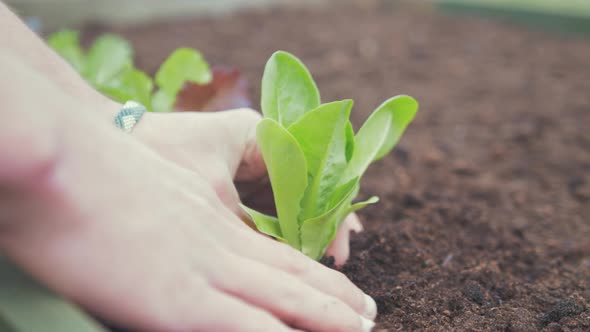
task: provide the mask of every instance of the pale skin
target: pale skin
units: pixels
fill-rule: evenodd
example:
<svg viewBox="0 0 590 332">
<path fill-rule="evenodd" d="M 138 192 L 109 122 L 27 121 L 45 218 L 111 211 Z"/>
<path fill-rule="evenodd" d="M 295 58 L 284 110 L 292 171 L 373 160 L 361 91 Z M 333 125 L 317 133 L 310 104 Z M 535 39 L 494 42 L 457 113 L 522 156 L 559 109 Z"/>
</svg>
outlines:
<svg viewBox="0 0 590 332">
<path fill-rule="evenodd" d="M 123 133 L 112 124 L 113 117 L 121 106 L 96 93 L 65 63 L 53 53 L 4 6 L 0 4 L 0 181 L 0 251 L 47 286 L 85 308 L 100 318 L 121 326 L 141 331 L 369 331 L 376 314 L 374 302 L 339 272 L 327 268 L 287 246 L 257 233 L 245 225 L 238 216 L 238 196 L 231 179 L 254 180 L 265 174 L 264 164 L 257 150 L 253 134 L 260 115 L 250 110 L 242 109 L 212 114 L 200 113 L 146 114 L 131 135 Z M 328 252 L 341 264 L 348 256 L 348 232 L 362 229 L 355 216 L 350 216 Z"/>
</svg>

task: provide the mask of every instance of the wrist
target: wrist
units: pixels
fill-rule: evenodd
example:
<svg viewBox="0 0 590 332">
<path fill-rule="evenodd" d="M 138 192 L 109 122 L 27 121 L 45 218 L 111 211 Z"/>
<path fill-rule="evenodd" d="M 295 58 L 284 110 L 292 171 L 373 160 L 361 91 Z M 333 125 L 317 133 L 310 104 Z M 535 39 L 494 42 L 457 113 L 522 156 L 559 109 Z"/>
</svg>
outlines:
<svg viewBox="0 0 590 332">
<path fill-rule="evenodd" d="M 117 136 L 118 129 L 113 124 L 114 115 L 120 106 L 116 103 L 100 95 L 84 96 L 72 96 L 64 92 L 62 87 L 41 76 L 37 72 L 9 54 L 0 54 L 0 70 L 13 79 L 0 81 L 0 231 L 20 225 L 35 221 L 47 220 L 48 209 L 55 209 L 51 203 L 51 196 L 60 192 L 55 183 L 56 174 L 64 164 L 68 164 L 77 159 L 95 160 L 92 153 L 104 147 L 107 137 Z"/>
<path fill-rule="evenodd" d="M 9 117 L 11 124 L 0 131 L 0 188 L 23 189 L 31 185 L 50 172 L 54 165 L 57 158 L 57 139 L 55 122 L 50 117 L 44 116 L 42 118 L 18 108 L 19 116 Z"/>
<path fill-rule="evenodd" d="M 1 134 L 0 141 L 0 231 L 2 235 L 15 224 L 19 224 L 37 211 L 40 193 L 50 177 L 56 165 L 58 152 L 56 137 L 49 128 L 29 127 L 30 132 L 25 130 L 17 124 L 14 129 Z M 30 134 L 33 130 L 36 134 Z"/>
<path fill-rule="evenodd" d="M 72 193 L 82 184 L 64 180 L 64 172 L 70 174 L 77 164 L 95 163 L 102 158 L 95 156 L 106 150 L 112 140 L 119 135 L 118 130 L 112 123 L 113 119 L 111 115 L 114 103 L 107 102 L 82 105 L 78 101 L 67 98 L 59 102 L 59 107 L 49 107 L 43 111 L 51 115 L 42 121 L 43 125 L 22 125 L 32 119 L 24 119 L 9 136 L 5 133 L 0 134 L 0 242 L 13 236 L 18 231 L 40 227 L 39 221 L 46 225 L 59 221 L 64 211 L 71 204 Z M 21 115 L 27 113 L 20 109 Z"/>
</svg>

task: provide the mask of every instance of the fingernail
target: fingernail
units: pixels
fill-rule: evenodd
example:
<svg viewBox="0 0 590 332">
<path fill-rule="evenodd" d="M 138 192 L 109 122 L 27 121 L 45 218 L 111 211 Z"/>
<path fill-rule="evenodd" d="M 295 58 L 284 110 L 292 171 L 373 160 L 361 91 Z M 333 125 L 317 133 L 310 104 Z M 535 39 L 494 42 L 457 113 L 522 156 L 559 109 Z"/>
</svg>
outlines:
<svg viewBox="0 0 590 332">
<path fill-rule="evenodd" d="M 375 324 L 373 321 L 361 316 L 360 315 L 361 321 L 361 326 L 362 324 L 361 331 L 364 332 L 371 332 Z"/>
<path fill-rule="evenodd" d="M 365 309 L 363 315 L 364 316 L 370 319 L 374 319 L 376 317 L 377 313 L 377 307 L 376 303 L 373 298 L 368 295 L 365 294 Z"/>
</svg>

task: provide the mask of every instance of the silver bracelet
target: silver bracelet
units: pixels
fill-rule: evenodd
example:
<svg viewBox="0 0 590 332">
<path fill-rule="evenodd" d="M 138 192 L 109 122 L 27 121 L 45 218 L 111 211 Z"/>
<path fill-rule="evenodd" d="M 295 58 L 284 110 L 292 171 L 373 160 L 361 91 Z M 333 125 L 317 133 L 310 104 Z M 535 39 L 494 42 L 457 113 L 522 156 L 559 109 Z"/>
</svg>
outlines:
<svg viewBox="0 0 590 332">
<path fill-rule="evenodd" d="M 115 125 L 122 130 L 127 133 L 131 133 L 134 127 L 139 121 L 143 115 L 147 111 L 146 107 L 139 103 L 134 101 L 127 101 L 122 108 L 117 114 L 114 119 Z"/>
</svg>

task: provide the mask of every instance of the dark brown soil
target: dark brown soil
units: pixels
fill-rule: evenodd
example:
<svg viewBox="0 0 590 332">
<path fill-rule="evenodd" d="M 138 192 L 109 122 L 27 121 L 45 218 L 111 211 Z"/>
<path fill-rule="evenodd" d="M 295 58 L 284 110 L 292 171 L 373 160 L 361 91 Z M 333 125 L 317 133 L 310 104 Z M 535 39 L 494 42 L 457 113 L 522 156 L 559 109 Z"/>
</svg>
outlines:
<svg viewBox="0 0 590 332">
<path fill-rule="evenodd" d="M 363 196 L 378 194 L 383 202 L 360 212 L 368 231 L 353 239 L 352 259 L 343 272 L 379 301 L 378 331 L 590 331 L 590 40 L 576 39 L 485 20 L 442 16 L 426 9 L 412 9 L 386 5 L 392 2 L 364 1 L 372 5 L 348 5 L 326 9 L 282 10 L 244 13 L 225 18 L 191 20 L 116 30 L 134 42 L 140 67 L 152 72 L 175 47 L 188 46 L 199 48 L 211 62 L 239 66 L 252 84 L 253 101 L 259 99 L 259 82 L 266 59 L 274 50 L 285 49 L 301 57 L 314 73 L 325 101 L 352 98 L 357 102 L 353 115 L 357 127 L 372 109 L 389 96 L 407 92 L 422 102 L 418 116 L 393 154 L 370 169 L 362 190 Z"/>
</svg>

